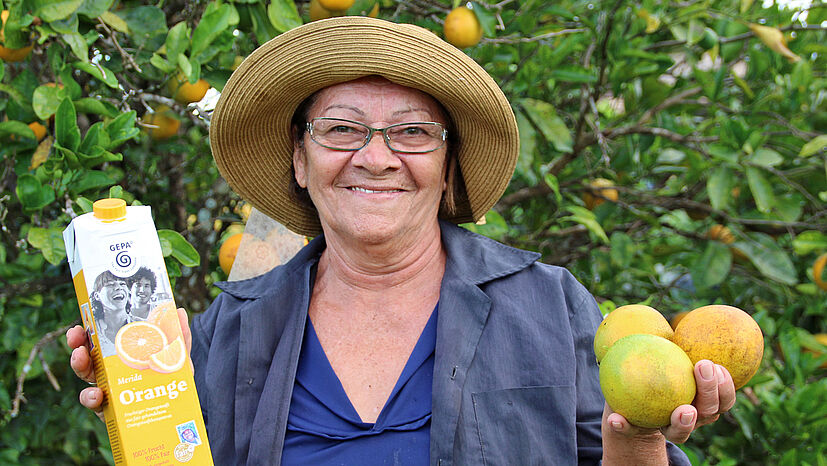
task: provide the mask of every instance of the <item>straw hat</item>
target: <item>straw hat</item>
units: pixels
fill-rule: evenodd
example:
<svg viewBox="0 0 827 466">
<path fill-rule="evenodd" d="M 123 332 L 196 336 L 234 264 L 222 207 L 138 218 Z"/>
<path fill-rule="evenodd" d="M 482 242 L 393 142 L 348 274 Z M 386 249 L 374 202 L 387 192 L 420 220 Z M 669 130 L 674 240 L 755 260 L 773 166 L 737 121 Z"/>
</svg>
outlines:
<svg viewBox="0 0 827 466">
<path fill-rule="evenodd" d="M 484 69 L 461 51 L 422 27 L 363 17 L 339 17 L 309 23 L 281 34 L 255 50 L 234 72 L 224 88 L 211 120 L 210 143 L 217 166 L 233 190 L 258 209 L 298 234 L 314 236 L 321 232 L 317 213 L 292 199 L 289 193 L 293 150 L 290 122 L 295 109 L 308 96 L 328 86 L 370 75 L 380 75 L 395 83 L 424 91 L 442 104 L 451 116 L 460 142 L 458 158 L 468 198 L 457 200 L 457 214 L 447 220 L 457 223 L 477 220 L 491 208 L 503 193 L 513 173 L 519 151 L 517 124 L 509 103 L 497 85 Z"/>
</svg>

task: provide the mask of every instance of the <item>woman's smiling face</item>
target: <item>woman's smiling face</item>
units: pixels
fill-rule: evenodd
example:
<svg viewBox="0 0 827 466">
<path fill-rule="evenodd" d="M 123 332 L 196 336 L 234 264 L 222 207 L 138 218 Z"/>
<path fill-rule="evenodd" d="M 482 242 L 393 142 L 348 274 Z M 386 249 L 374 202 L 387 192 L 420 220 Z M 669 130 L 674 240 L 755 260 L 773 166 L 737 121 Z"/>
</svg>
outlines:
<svg viewBox="0 0 827 466">
<path fill-rule="evenodd" d="M 313 141 L 307 133 L 294 149 L 294 166 L 298 185 L 307 188 L 318 213 L 325 233 L 338 235 L 372 243 L 385 241 L 397 235 L 416 235 L 435 226 L 441 198 L 446 186 L 446 149 L 445 145 L 432 152 L 417 154 L 396 153 L 387 146 L 380 132 L 376 132 L 368 145 L 356 151 L 342 151 L 325 148 Z M 331 86 L 320 91 L 308 112 L 308 118 L 327 117 L 354 120 L 375 128 L 408 122 L 437 122 L 445 125 L 447 121 L 438 103 L 425 93 L 376 77 L 369 77 Z"/>
<path fill-rule="evenodd" d="M 117 279 L 115 280 L 109 280 L 105 282 L 102 288 L 99 292 L 100 300 L 104 307 L 105 311 L 117 310 L 121 310 L 125 309 L 129 298 L 129 289 L 125 280 L 123 279 Z"/>
</svg>

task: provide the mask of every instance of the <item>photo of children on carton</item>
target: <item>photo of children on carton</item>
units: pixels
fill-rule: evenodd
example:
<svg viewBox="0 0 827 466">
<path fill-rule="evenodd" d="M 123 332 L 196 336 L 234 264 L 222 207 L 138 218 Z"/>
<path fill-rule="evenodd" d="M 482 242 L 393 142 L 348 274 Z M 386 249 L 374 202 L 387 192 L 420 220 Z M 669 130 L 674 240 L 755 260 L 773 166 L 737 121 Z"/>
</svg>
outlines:
<svg viewBox="0 0 827 466">
<path fill-rule="evenodd" d="M 169 299 L 170 295 L 166 290 L 160 289 L 156 273 L 146 267 L 141 266 L 133 275 L 126 277 L 119 277 L 107 270 L 99 274 L 95 279 L 90 297 L 90 301 L 98 333 L 102 357 L 116 355 L 115 340 L 118 330 L 125 324 L 136 321 L 146 320 L 150 312 L 158 303 Z"/>
</svg>

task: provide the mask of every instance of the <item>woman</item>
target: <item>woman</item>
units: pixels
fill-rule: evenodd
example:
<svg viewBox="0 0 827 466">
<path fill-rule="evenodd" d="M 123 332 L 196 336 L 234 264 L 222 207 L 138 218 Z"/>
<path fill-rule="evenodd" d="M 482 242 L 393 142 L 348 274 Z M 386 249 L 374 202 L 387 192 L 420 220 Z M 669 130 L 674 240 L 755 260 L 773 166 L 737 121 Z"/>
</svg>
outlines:
<svg viewBox="0 0 827 466">
<path fill-rule="evenodd" d="M 464 54 L 421 28 L 366 18 L 345 17 L 311 23 L 283 34 L 255 51 L 229 79 L 212 119 L 211 142 L 216 162 L 233 189 L 264 212 L 296 232 L 316 238 L 286 264 L 254 279 L 222 284 L 223 294 L 192 323 L 192 355 L 201 403 L 216 464 L 597 464 L 689 464 L 685 456 L 666 439 L 682 443 L 696 426 L 711 422 L 734 404 L 734 387 L 726 369 L 703 360 L 695 368 L 699 391 L 695 403 L 676 408 L 670 426 L 659 430 L 637 428 L 605 406 L 598 384 L 592 338 L 601 316 L 591 295 L 564 269 L 535 262 L 540 255 L 507 247 L 453 225 L 479 218 L 494 205 L 508 183 L 518 156 L 518 133 L 508 101 L 487 73 Z M 90 365 L 79 327 L 68 334 L 74 371 L 91 381 Z M 92 386 L 81 393 L 81 403 L 96 410 L 101 392 Z"/>
<path fill-rule="evenodd" d="M 94 284 L 94 292 L 92 296 L 91 303 L 98 333 L 103 357 L 116 354 L 114 342 L 118 331 L 122 326 L 132 320 L 128 307 L 130 294 L 126 279 L 119 277 L 108 271 L 104 271 L 96 277 Z"/>
</svg>

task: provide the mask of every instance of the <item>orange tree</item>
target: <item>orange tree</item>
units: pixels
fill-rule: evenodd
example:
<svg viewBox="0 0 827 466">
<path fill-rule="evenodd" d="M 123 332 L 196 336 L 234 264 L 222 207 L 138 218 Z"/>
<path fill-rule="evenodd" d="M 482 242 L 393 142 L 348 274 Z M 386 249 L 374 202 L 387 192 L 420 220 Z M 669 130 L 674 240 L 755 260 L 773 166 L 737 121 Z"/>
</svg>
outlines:
<svg viewBox="0 0 827 466">
<path fill-rule="evenodd" d="M 826 332 L 827 293 L 814 284 L 813 263 L 827 248 L 827 125 L 824 2 L 797 11 L 743 0 L 673 2 L 639 1 L 478 2 L 465 5 L 445 0 L 357 0 L 346 10 L 326 11 L 319 2 L 283 0 L 168 0 L 159 2 L 107 0 L 5 0 L 0 77 L 0 354 L 0 463 L 111 463 L 104 426 L 75 402 L 81 383 L 72 376 L 62 335 L 78 314 L 60 233 L 73 216 L 89 211 L 92 200 L 109 195 L 152 206 L 178 302 L 193 312 L 202 312 L 216 293 L 213 282 L 227 277 L 217 264 L 217 247 L 230 224 L 239 220 L 236 198 L 216 171 L 206 138 L 214 98 L 240 60 L 259 44 L 314 17 L 361 14 L 422 25 L 441 35 L 446 14 L 463 5 L 473 11 L 464 51 L 486 68 L 510 97 L 521 132 L 521 154 L 511 186 L 483 224 L 467 227 L 510 244 L 543 253 L 543 261 L 567 267 L 592 291 L 605 311 L 626 303 L 648 303 L 668 316 L 709 303 L 733 304 L 751 313 L 763 327 L 767 346 L 760 374 L 741 392 L 735 409 L 714 425 L 700 429 L 684 448 L 695 462 L 799 464 L 825 462 L 827 398 L 824 349 L 812 335 Z M 182 99 L 184 82 L 195 96 Z M 206 84 L 214 90 L 196 103 Z"/>
</svg>

